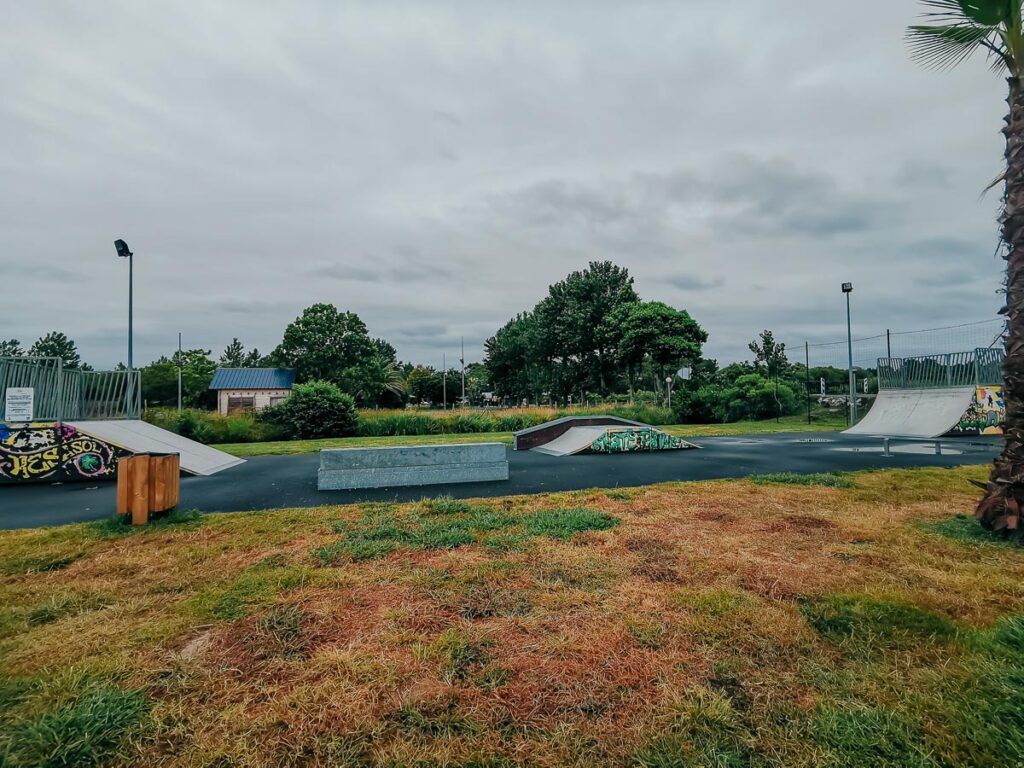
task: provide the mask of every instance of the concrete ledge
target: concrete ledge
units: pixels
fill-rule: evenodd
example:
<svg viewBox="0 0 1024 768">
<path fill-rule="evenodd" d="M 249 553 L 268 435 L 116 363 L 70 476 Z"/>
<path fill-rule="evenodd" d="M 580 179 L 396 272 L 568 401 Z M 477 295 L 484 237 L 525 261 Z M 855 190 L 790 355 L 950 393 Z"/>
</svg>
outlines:
<svg viewBox="0 0 1024 768">
<path fill-rule="evenodd" d="M 320 467 L 318 473 L 318 490 L 340 490 L 508 480 L 509 474 L 505 446 L 499 442 L 455 445 L 401 446 L 382 448 L 324 449 L 320 451 Z"/>
</svg>

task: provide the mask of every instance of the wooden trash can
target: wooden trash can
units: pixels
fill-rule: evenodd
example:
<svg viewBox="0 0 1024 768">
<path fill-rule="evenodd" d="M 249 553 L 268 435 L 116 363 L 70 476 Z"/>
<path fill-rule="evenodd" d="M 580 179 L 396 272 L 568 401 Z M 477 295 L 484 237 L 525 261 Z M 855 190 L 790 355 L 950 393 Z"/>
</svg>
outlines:
<svg viewBox="0 0 1024 768">
<path fill-rule="evenodd" d="M 170 510 L 178 504 L 180 492 L 180 465 L 179 454 L 138 453 L 118 460 L 117 497 L 117 511 L 119 515 L 130 514 L 132 525 L 143 525 L 147 523 L 151 514 Z"/>
</svg>

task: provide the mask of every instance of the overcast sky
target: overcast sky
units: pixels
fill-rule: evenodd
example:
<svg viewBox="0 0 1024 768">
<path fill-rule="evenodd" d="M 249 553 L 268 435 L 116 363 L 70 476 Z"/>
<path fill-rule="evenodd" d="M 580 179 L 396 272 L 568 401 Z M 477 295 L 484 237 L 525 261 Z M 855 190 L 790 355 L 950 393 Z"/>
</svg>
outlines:
<svg viewBox="0 0 1024 768">
<path fill-rule="evenodd" d="M 908 59 L 902 35 L 921 9 L 913 0 L 757 0 L 662 2 L 294 2 L 1 2 L 4 19 L 0 31 L 0 336 L 30 342 L 47 330 L 63 330 L 77 341 L 84 358 L 100 369 L 125 359 L 127 264 L 115 256 L 112 240 L 123 236 L 135 252 L 136 364 L 171 351 L 181 329 L 186 344 L 221 351 L 233 336 L 268 352 L 304 306 L 325 301 L 360 314 L 373 334 L 392 341 L 402 359 L 439 365 L 443 351 L 452 359 L 464 334 L 468 361 L 482 358 L 482 341 L 516 312 L 532 307 L 550 284 L 592 260 L 609 259 L 630 269 L 640 295 L 686 309 L 709 331 L 708 353 L 725 361 L 746 357 L 746 343 L 763 327 L 794 344 L 846 336 L 840 282 L 854 281 L 855 334 L 944 325 L 994 316 L 1002 261 L 995 256 L 998 193 L 980 194 L 1000 169 L 1005 85 L 980 58 L 949 74 L 924 71 Z"/>
</svg>

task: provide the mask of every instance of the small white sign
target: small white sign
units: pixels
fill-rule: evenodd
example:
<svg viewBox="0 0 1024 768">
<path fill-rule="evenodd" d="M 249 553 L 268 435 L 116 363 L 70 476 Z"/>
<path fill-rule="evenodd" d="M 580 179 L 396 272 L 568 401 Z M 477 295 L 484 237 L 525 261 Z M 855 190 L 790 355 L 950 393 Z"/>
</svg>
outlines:
<svg viewBox="0 0 1024 768">
<path fill-rule="evenodd" d="M 33 422 L 34 400 L 34 389 L 30 387 L 7 387 L 5 398 L 5 422 Z"/>
<path fill-rule="evenodd" d="M 824 377 L 820 377 L 820 395 L 827 395 L 826 381 Z"/>
</svg>

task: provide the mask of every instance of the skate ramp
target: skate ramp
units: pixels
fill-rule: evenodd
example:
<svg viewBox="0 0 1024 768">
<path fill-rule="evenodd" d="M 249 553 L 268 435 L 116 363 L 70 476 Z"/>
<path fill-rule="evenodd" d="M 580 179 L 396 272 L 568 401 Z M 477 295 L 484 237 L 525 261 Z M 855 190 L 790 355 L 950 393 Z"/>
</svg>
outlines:
<svg viewBox="0 0 1024 768">
<path fill-rule="evenodd" d="M 206 476 L 243 463 L 245 460 L 140 420 L 98 420 L 66 422 L 82 433 L 90 435 L 135 453 L 179 453 L 181 469 L 192 474 Z"/>
<path fill-rule="evenodd" d="M 607 426 L 580 426 L 571 428 L 560 436 L 545 444 L 531 449 L 536 452 L 554 456 L 573 455 L 589 449 L 595 440 L 604 435 L 608 428 Z"/>
<path fill-rule="evenodd" d="M 929 438 L 940 437 L 956 427 L 963 415 L 971 405 L 975 394 L 975 386 L 960 387 L 909 389 L 881 389 L 872 406 L 862 420 L 844 433 L 850 434 Z"/>
<path fill-rule="evenodd" d="M 698 446 L 647 425 L 624 427 L 614 427 L 594 425 L 573 427 L 549 442 L 531 449 L 536 452 L 554 456 L 563 456 L 584 453 L 611 453 L 644 452 L 697 448 Z"/>
</svg>

